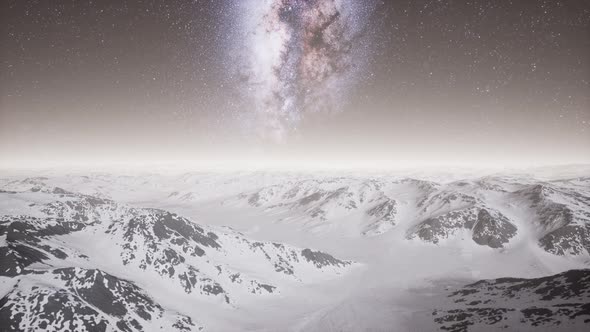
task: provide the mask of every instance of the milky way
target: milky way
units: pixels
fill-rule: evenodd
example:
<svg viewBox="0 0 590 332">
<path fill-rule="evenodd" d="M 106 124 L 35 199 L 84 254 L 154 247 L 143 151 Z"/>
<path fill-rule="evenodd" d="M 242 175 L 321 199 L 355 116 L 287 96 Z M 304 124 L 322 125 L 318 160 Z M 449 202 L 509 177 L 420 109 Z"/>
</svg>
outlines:
<svg viewBox="0 0 590 332">
<path fill-rule="evenodd" d="M 5 0 L 0 6 L 0 164 L 28 165 L 83 162 L 173 160 L 278 159 L 308 160 L 313 163 L 371 160 L 380 165 L 390 158 L 392 163 L 423 164 L 540 165 L 590 162 L 590 0 L 542 1 L 341 0 L 247 0 L 33 1 Z"/>
<path fill-rule="evenodd" d="M 365 75 L 371 51 L 368 21 L 375 4 L 371 1 L 334 0 L 250 0 L 234 6 L 239 21 L 232 21 L 233 45 L 229 48 L 234 64 L 227 68 L 240 79 L 243 95 L 252 102 L 241 112 L 246 112 L 251 128 L 262 137 L 282 142 L 295 130 L 308 112 L 335 112 L 341 109 L 352 87 Z"/>
</svg>

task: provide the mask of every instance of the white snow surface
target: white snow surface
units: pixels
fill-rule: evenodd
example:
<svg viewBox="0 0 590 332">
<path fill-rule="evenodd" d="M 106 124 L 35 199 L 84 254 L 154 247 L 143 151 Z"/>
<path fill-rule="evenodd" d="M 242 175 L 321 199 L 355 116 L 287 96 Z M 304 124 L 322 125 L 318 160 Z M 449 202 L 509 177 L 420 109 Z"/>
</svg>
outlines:
<svg viewBox="0 0 590 332">
<path fill-rule="evenodd" d="M 149 331 L 172 325 L 177 317 L 190 316 L 197 328 L 209 331 L 408 331 L 436 329 L 429 314 L 451 286 L 502 277 L 537 278 L 575 269 L 590 269 L 589 238 L 584 238 L 583 229 L 590 230 L 590 173 L 586 166 L 578 172 L 569 167 L 560 173 L 559 168 L 537 169 L 529 173 L 497 173 L 456 178 L 451 175 L 345 172 L 185 172 L 181 173 L 83 172 L 49 171 L 4 173 L 0 178 L 0 214 L 4 220 L 18 216 L 42 218 L 73 218 L 75 211 L 58 205 L 88 197 L 104 199 L 108 204 L 84 212 L 88 217 L 84 230 L 42 238 L 41 243 L 61 250 L 69 256 L 62 260 L 50 254 L 47 260 L 25 267 L 37 271 L 52 271 L 59 268 L 96 269 L 136 285 L 164 309 L 162 316 L 143 327 Z M 191 248 L 196 244 L 205 254 L 192 254 L 173 240 L 161 241 L 151 230 L 161 210 L 201 228 L 203 236 L 213 232 L 218 248 L 189 240 Z M 485 238 L 501 223 L 513 225 L 516 232 L 500 236 L 500 246 L 483 245 L 475 241 L 476 226 L 462 220 L 459 226 L 444 226 L 440 233 L 433 232 L 430 220 L 445 220 L 457 214 L 474 219 L 482 209 L 494 219 L 482 233 Z M 0 276 L 0 298 L 15 289 L 28 293 L 37 281 L 47 290 L 62 286 L 54 277 L 39 275 Z M 305 248 L 326 253 L 341 261 L 342 265 L 316 266 L 301 254 Z M 139 215 L 150 230 L 135 233 L 131 240 L 125 235 L 133 218 Z M 195 269 L 196 286 L 187 293 L 179 276 Z M 173 264 L 163 254 L 167 248 L 183 255 L 184 262 Z M 220 286 L 225 293 L 213 294 L 203 285 Z M 566 227 L 579 226 L 582 233 L 560 233 Z M 49 214 L 48 205 L 55 211 L 66 211 L 64 215 Z M 0 247 L 7 247 L 6 235 L 1 235 Z M 292 273 L 280 272 L 277 266 L 292 268 Z M 153 259 L 146 269 L 143 256 Z M 272 293 L 259 285 L 272 286 Z M 72 194 L 61 194 L 56 187 Z M 173 276 L 165 271 L 174 267 Z"/>
</svg>

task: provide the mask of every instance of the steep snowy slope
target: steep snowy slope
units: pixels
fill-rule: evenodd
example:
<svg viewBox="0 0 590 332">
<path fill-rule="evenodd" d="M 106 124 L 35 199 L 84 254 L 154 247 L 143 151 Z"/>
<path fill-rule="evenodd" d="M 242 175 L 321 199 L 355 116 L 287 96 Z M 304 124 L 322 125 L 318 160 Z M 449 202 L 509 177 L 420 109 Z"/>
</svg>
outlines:
<svg viewBox="0 0 590 332">
<path fill-rule="evenodd" d="M 541 236 L 539 243 L 546 251 L 559 255 L 579 255 L 590 251 L 590 195 L 582 191 L 574 189 L 561 182 L 556 183 L 538 184 L 525 188 L 517 193 L 529 199 L 531 209 L 535 209 L 537 227 Z M 590 181 L 586 179 L 580 179 L 583 185 L 590 186 Z"/>
</svg>

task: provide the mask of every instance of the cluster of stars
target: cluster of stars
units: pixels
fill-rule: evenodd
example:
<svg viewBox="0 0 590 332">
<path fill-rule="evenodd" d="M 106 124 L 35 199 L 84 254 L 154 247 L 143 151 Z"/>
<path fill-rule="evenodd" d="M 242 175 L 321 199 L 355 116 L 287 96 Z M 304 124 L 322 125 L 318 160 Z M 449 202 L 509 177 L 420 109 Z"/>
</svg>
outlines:
<svg viewBox="0 0 590 332">
<path fill-rule="evenodd" d="M 51 124 L 58 133 L 61 118 L 82 123 L 88 118 L 116 121 L 144 122 L 154 126 L 167 122 L 208 137 L 250 135 L 281 141 L 296 133 L 303 133 L 315 113 L 360 112 L 366 127 L 382 118 L 402 119 L 387 125 L 392 131 L 408 128 L 452 134 L 468 127 L 477 132 L 501 137 L 507 129 L 519 135 L 542 138 L 539 128 L 550 128 L 564 139 L 589 143 L 590 126 L 590 7 L 585 0 L 557 1 L 464 1 L 424 0 L 405 1 L 301 0 L 215 0 L 73 1 L 8 0 L 1 3 L 2 49 L 0 67 L 1 122 L 22 121 L 0 129 L 13 137 L 40 132 Z M 17 132 L 19 128 L 29 128 L 26 134 Z"/>
</svg>

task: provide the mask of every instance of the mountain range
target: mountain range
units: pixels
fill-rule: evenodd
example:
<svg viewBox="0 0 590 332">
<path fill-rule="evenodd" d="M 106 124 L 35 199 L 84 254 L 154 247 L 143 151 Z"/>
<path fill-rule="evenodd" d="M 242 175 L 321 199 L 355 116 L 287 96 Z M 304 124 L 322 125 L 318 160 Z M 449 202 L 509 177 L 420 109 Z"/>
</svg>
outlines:
<svg viewBox="0 0 590 332">
<path fill-rule="evenodd" d="M 590 262 L 590 177 L 583 175 L 547 178 L 518 174 L 492 174 L 454 179 L 394 174 L 324 173 L 224 173 L 210 172 L 171 174 L 156 173 L 142 174 L 47 172 L 37 175 L 19 173 L 0 177 L 0 319 L 3 330 L 171 331 L 282 330 L 412 330 L 419 328 L 461 331 L 514 327 L 523 330 L 557 327 L 579 328 L 590 322 L 588 285 Z"/>
</svg>

